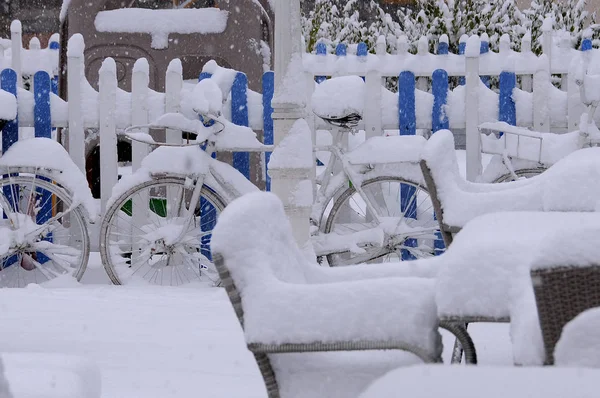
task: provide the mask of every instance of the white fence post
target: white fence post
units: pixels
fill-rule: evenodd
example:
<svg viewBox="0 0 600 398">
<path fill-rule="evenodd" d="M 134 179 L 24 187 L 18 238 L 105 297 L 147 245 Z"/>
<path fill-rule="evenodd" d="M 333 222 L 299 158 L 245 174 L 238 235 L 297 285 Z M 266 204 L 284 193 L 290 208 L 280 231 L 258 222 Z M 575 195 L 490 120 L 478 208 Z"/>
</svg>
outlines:
<svg viewBox="0 0 600 398">
<path fill-rule="evenodd" d="M 149 75 L 149 65 L 147 59 L 141 58 L 134 63 L 132 74 L 131 111 L 132 109 L 131 119 L 131 124 L 135 126 L 148 124 L 148 113 Z M 140 168 L 142 159 L 148 154 L 148 145 L 137 141 L 132 141 L 132 171 L 134 172 Z M 148 133 L 147 128 L 140 131 Z"/>
<path fill-rule="evenodd" d="M 544 66 L 535 73 L 533 79 L 533 127 L 535 131 L 546 132 L 550 132 L 550 113 L 548 103 L 549 105 L 549 90 L 551 86 L 550 74 L 548 68 L 549 64 L 546 62 L 541 62 Z"/>
<path fill-rule="evenodd" d="M 99 122 L 100 128 L 99 132 L 100 136 L 100 162 L 102 166 L 100 178 L 101 186 L 101 207 L 102 215 L 106 210 L 106 204 L 112 193 L 112 189 L 116 184 L 118 179 L 117 170 L 117 141 L 115 119 L 116 97 L 117 87 L 116 64 L 113 58 L 108 58 L 104 60 L 99 72 Z"/>
<path fill-rule="evenodd" d="M 182 64 L 180 59 L 174 59 L 169 63 L 166 74 L 165 95 L 165 109 L 167 113 L 179 113 L 181 109 L 181 92 L 183 84 L 182 69 Z M 167 128 L 165 142 L 177 144 L 182 142 L 181 132 Z"/>
<path fill-rule="evenodd" d="M 531 43 L 531 33 L 529 30 L 523 37 L 521 41 L 521 54 L 529 54 L 532 52 Z M 522 75 L 521 78 L 521 90 L 528 92 L 533 92 L 533 77 L 530 75 Z"/>
<path fill-rule="evenodd" d="M 84 173 L 86 172 L 85 163 L 85 143 L 84 122 L 82 108 L 82 79 L 84 79 L 84 52 L 85 46 L 82 34 L 75 34 L 68 40 L 67 60 L 68 74 L 67 78 L 68 86 L 68 139 L 67 148 L 73 161 L 78 168 Z"/>
<path fill-rule="evenodd" d="M 481 141 L 478 127 L 479 123 L 479 89 L 481 84 L 479 73 L 480 38 L 476 35 L 472 35 L 467 41 L 465 53 L 466 57 L 466 65 L 465 78 L 466 82 L 465 103 L 466 137 L 466 176 L 468 181 L 476 181 L 481 174 L 482 170 L 481 157 Z"/>
<path fill-rule="evenodd" d="M 365 130 L 366 139 L 382 135 L 382 77 L 379 71 L 374 70 L 367 72 L 365 83 L 366 81 L 366 96 L 364 112 Z"/>
<path fill-rule="evenodd" d="M 11 65 L 12 69 L 16 72 L 17 76 L 17 87 L 23 87 L 22 74 L 22 62 L 21 58 L 22 54 L 22 26 L 20 21 L 14 20 L 11 24 L 10 28 L 11 32 L 12 63 Z"/>
<path fill-rule="evenodd" d="M 553 18 L 547 17 L 544 21 L 541 28 L 542 32 L 542 50 L 543 54 L 547 55 L 548 59 L 549 69 L 550 73 L 552 73 L 552 58 L 553 36 Z"/>
</svg>

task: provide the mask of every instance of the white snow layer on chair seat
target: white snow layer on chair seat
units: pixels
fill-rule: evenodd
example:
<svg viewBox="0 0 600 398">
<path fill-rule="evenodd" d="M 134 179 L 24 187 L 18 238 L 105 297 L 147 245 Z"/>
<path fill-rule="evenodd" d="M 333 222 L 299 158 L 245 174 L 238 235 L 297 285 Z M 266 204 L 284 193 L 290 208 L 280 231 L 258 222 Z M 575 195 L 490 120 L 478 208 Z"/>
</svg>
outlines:
<svg viewBox="0 0 600 398">
<path fill-rule="evenodd" d="M 444 211 L 444 221 L 447 225 L 461 227 L 477 216 L 494 211 L 595 211 L 600 200 L 600 184 L 594 183 L 600 180 L 600 148 L 588 148 L 576 151 L 562 159 L 543 174 L 530 179 L 501 184 L 477 184 L 466 181 L 460 176 L 454 150 L 454 140 L 451 132 L 443 130 L 435 133 L 429 140 L 423 151 L 423 157 L 430 168 L 438 190 L 438 194 Z"/>
<path fill-rule="evenodd" d="M 522 364 L 541 364 L 544 356 L 536 305 L 529 273 L 531 264 L 550 238 L 558 232 L 563 236 L 573 235 L 583 228 L 591 228 L 600 225 L 600 213 L 527 212 L 491 213 L 478 217 L 467 224 L 456 237 L 444 255 L 439 257 L 441 262 L 436 280 L 436 302 L 440 316 L 466 316 L 511 317 L 511 332 L 515 362 Z M 553 242 L 575 259 L 579 254 L 567 243 Z"/>
<path fill-rule="evenodd" d="M 15 96 L 1 89 L 0 90 L 0 119 L 5 120 L 12 120 L 16 118 L 17 114 L 17 104 Z"/>
<path fill-rule="evenodd" d="M 505 367 L 421 365 L 393 370 L 377 381 L 361 394 L 359 398 L 428 398 L 441 396 L 468 398 L 531 398 L 535 397 L 554 398 L 595 398 L 598 394 L 597 380 L 600 376 L 600 371 L 593 369 L 569 369 L 554 367 Z"/>
<path fill-rule="evenodd" d="M 0 359 L 4 361 L 5 375 L 14 398 L 101 398 L 101 377 L 99 369 L 95 364 L 83 358 L 71 355 L 38 353 L 3 353 Z"/>
<path fill-rule="evenodd" d="M 244 309 L 244 328 L 247 342 L 273 344 L 373 340 L 399 340 L 433 353 L 439 342 L 437 314 L 433 294 L 433 280 L 421 278 L 392 278 L 349 281 L 343 270 L 340 282 L 335 281 L 335 268 L 326 276 L 318 270 L 318 265 L 307 261 L 295 242 L 281 202 L 274 194 L 254 193 L 245 196 L 231 203 L 221 215 L 213 234 L 211 245 L 214 251 L 221 254 L 241 295 Z M 390 268 L 384 267 L 383 275 L 390 276 Z M 377 266 L 371 265 L 376 273 Z"/>
<path fill-rule="evenodd" d="M 587 367 L 600 368 L 600 335 L 598 332 L 600 329 L 600 308 L 591 308 L 581 313 L 568 323 L 564 327 L 560 338 L 555 348 L 554 356 L 556 366 L 581 367 Z"/>
<path fill-rule="evenodd" d="M 77 167 L 73 162 L 64 147 L 54 140 L 47 138 L 32 138 L 15 142 L 0 158 L 0 168 L 5 169 L 10 169 L 18 167 L 23 167 L 39 169 L 46 172 L 50 176 L 70 191 L 73 195 L 73 208 L 81 205 L 88 213 L 91 220 L 95 220 L 98 215 L 98 207 L 92 195 L 87 181 L 85 176 Z"/>
<path fill-rule="evenodd" d="M 582 226 L 574 231 L 570 230 L 557 229 L 541 246 L 534 259 L 531 268 L 536 270 L 563 267 L 577 267 L 600 266 L 600 259 L 598 255 L 598 241 L 600 234 L 600 225 Z"/>
</svg>

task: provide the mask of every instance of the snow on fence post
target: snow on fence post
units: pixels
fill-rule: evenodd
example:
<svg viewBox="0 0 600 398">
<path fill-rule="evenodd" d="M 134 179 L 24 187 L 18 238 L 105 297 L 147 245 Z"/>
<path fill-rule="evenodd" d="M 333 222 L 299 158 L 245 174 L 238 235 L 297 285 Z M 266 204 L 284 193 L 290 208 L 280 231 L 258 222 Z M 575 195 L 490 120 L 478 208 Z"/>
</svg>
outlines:
<svg viewBox="0 0 600 398">
<path fill-rule="evenodd" d="M 416 135 L 416 91 L 415 77 L 414 73 L 407 71 L 402 71 L 399 76 L 398 86 L 399 108 L 399 127 L 400 135 Z M 410 199 L 416 194 L 416 188 L 405 184 L 400 184 L 401 210 L 407 218 L 416 218 L 416 202 Z M 415 258 L 410 252 L 404 248 L 401 252 L 401 256 L 403 260 L 410 260 Z M 416 247 L 417 240 L 413 239 L 407 239 L 404 244 L 409 247 Z"/>
<path fill-rule="evenodd" d="M 232 123 L 243 126 L 249 126 L 248 94 L 248 80 L 246 74 L 239 72 L 235 76 L 231 91 L 231 107 Z M 233 166 L 248 179 L 251 180 L 250 171 L 250 156 L 248 152 L 233 152 Z"/>
<path fill-rule="evenodd" d="M 549 70 L 552 71 L 552 56 L 553 34 L 553 22 L 554 22 L 552 17 L 547 17 L 543 22 L 541 27 L 542 35 L 542 53 L 547 55 L 547 59 L 549 64 Z"/>
<path fill-rule="evenodd" d="M 542 59 L 541 66 L 535 73 L 533 76 L 533 83 L 532 87 L 533 93 L 533 128 L 535 131 L 546 132 L 550 131 L 549 93 L 552 84 L 549 69 L 549 64 L 546 60 Z M 546 57 L 546 55 L 542 55 L 541 57 Z"/>
<path fill-rule="evenodd" d="M 480 39 L 476 34 L 468 38 L 465 51 L 466 61 L 465 82 L 466 80 L 465 105 L 466 135 L 466 175 L 468 181 L 476 181 L 481 174 L 481 147 L 480 136 L 478 128 L 479 122 L 479 96 L 480 82 L 479 71 Z"/>
<path fill-rule="evenodd" d="M 421 36 L 418 42 L 418 47 L 417 51 L 419 56 L 424 57 L 429 55 L 429 44 L 427 36 Z M 416 87 L 420 90 L 424 91 L 428 91 L 428 79 L 423 76 L 418 77 Z"/>
<path fill-rule="evenodd" d="M 572 131 L 576 130 L 581 126 L 579 126 L 581 114 L 586 111 L 586 106 L 581 102 L 580 89 L 576 82 L 579 67 L 572 63 L 570 67 L 568 78 L 569 79 L 567 92 L 568 110 L 568 131 Z M 590 62 L 591 50 L 590 44 L 584 40 L 581 47 L 581 60 L 583 63 L 583 70 L 586 71 Z"/>
<path fill-rule="evenodd" d="M 10 28 L 11 32 L 11 45 L 12 51 L 11 58 L 12 62 L 11 67 L 16 72 L 17 76 L 17 87 L 23 87 L 22 76 L 22 59 L 21 61 L 22 53 L 22 26 L 20 21 L 14 20 L 11 24 Z"/>
<path fill-rule="evenodd" d="M 532 51 L 531 48 L 531 32 L 527 31 L 521 40 L 521 54 L 526 55 L 528 59 Z M 533 92 L 533 75 L 521 75 L 521 90 L 528 92 Z"/>
<path fill-rule="evenodd" d="M 106 204 L 112 193 L 112 189 L 116 184 L 118 179 L 117 162 L 117 141 L 115 119 L 117 85 L 116 68 L 116 64 L 113 58 L 106 58 L 103 62 L 99 72 L 99 116 L 100 154 L 102 167 L 100 179 L 101 187 L 101 210 L 103 214 L 106 209 Z"/>
<path fill-rule="evenodd" d="M 172 59 L 167 68 L 165 86 L 165 109 L 166 113 L 179 113 L 181 110 L 181 92 L 183 85 L 183 71 L 181 59 Z M 167 143 L 172 143 L 176 144 L 182 142 L 181 132 L 176 130 L 167 129 L 165 139 Z"/>
<path fill-rule="evenodd" d="M 18 123 L 18 114 L 15 119 L 7 123 L 2 130 L 2 152 L 6 152 L 14 143 L 18 141 L 19 124 Z M 18 76 L 14 70 L 10 69 L 3 69 L 0 74 L 0 89 L 1 89 L 12 94 L 17 98 Z"/>
<path fill-rule="evenodd" d="M 75 34 L 69 39 L 67 49 L 67 65 L 69 73 L 67 77 L 68 91 L 68 143 L 67 147 L 72 160 L 83 173 L 86 173 L 85 162 L 85 145 L 84 124 L 82 108 L 82 79 L 84 79 L 84 52 L 85 46 L 82 34 Z"/>
<path fill-rule="evenodd" d="M 437 54 L 440 55 L 447 55 L 449 52 L 449 40 L 448 35 L 444 34 L 440 36 L 438 43 Z"/>
<path fill-rule="evenodd" d="M 513 91 L 516 87 L 516 74 L 512 72 L 502 72 L 499 77 L 499 121 L 507 123 L 511 125 L 516 125 L 516 106 L 512 96 Z"/>
<path fill-rule="evenodd" d="M 148 117 L 149 75 L 149 65 L 146 58 L 139 58 L 134 64 L 132 71 L 131 111 L 131 124 L 135 126 L 144 125 L 148 124 Z M 132 155 L 132 171 L 134 172 L 140 168 L 142 161 L 149 151 L 149 146 L 143 143 L 134 140 L 131 147 Z M 148 133 L 148 129 L 142 129 L 141 132 Z"/>
<path fill-rule="evenodd" d="M 319 41 L 316 46 L 316 54 L 320 56 L 316 58 L 322 62 L 326 62 L 327 51 L 327 47 L 326 44 L 321 41 Z M 315 81 L 320 84 L 321 83 L 327 79 L 327 77 L 325 76 L 315 76 Z"/>
<path fill-rule="evenodd" d="M 366 98 L 364 112 L 365 129 L 366 139 L 382 135 L 382 74 L 376 70 L 370 70 L 366 76 Z"/>
<path fill-rule="evenodd" d="M 274 141 L 274 132 L 272 99 L 274 94 L 275 84 L 274 71 L 269 71 L 264 73 L 262 81 L 263 103 L 263 143 L 266 145 L 273 145 Z M 269 176 L 267 167 L 271 156 L 271 152 L 266 152 L 264 155 L 266 190 L 271 191 L 271 177 Z M 314 80 L 310 79 L 313 86 L 314 86 Z"/>
</svg>

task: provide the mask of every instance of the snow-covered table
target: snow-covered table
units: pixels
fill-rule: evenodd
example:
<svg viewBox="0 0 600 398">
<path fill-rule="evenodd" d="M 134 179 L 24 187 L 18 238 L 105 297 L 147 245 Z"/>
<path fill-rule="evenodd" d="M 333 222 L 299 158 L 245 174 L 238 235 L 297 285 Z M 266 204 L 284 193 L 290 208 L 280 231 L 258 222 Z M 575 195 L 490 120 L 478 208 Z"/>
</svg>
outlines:
<svg viewBox="0 0 600 398">
<path fill-rule="evenodd" d="M 12 398 L 101 398 L 101 378 L 99 368 L 92 362 L 78 356 L 46 353 L 3 353 L 1 357 L 4 363 L 4 375 L 10 387 Z"/>
<path fill-rule="evenodd" d="M 598 397 L 598 379 L 600 379 L 600 369 L 544 367 L 475 367 L 432 365 L 421 365 L 393 370 L 375 382 L 361 394 L 359 398 L 425 398 L 451 396 L 447 392 L 454 391 L 462 398 L 531 398 L 562 398 L 566 397 L 593 398 Z"/>
</svg>

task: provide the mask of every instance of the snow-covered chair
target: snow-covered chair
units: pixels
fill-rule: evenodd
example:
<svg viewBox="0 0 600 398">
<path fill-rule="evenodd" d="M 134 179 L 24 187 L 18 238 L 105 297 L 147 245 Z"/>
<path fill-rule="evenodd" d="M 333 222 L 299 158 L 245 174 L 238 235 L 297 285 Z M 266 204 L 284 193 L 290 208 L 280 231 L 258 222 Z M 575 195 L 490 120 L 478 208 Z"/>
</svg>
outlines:
<svg viewBox="0 0 600 398">
<path fill-rule="evenodd" d="M 438 131 L 428 141 L 422 153 L 421 166 L 447 249 L 443 256 L 444 262 L 436 280 L 436 299 L 440 321 L 463 325 L 473 322 L 511 322 L 514 350 L 524 355 L 514 359 L 517 364 L 537 364 L 542 344 L 530 344 L 527 337 L 539 327 L 533 293 L 529 279 L 529 267 L 540 245 L 558 229 L 572 232 L 583 226 L 589 226 L 600 221 L 598 212 L 593 215 L 589 213 L 595 211 L 600 200 L 600 148 L 586 148 L 573 153 L 561 160 L 541 175 L 529 179 L 501 184 L 484 184 L 467 182 L 460 175 L 454 151 L 453 135 L 448 131 Z"/>
<path fill-rule="evenodd" d="M 427 362 L 441 362 L 441 341 L 433 290 L 436 267 L 429 261 L 417 261 L 401 266 L 381 264 L 349 267 L 327 268 L 310 261 L 296 244 L 281 201 L 271 193 L 252 193 L 233 201 L 223 212 L 214 231 L 211 244 L 217 269 L 244 332 L 248 348 L 254 355 L 265 382 L 269 397 L 355 397 L 373 380 L 393 368 L 413 363 L 417 359 Z M 395 350 L 383 352 L 340 352 L 345 351 L 372 351 Z"/>
<path fill-rule="evenodd" d="M 579 315 L 588 309 L 600 306 L 600 259 L 598 255 L 597 240 L 600 233 L 600 225 L 582 227 L 572 233 L 558 232 L 544 243 L 531 266 L 531 274 L 545 350 L 545 364 L 579 365 L 600 367 L 600 340 L 597 329 L 600 324 L 598 310 L 582 316 Z M 555 346 L 557 358 L 555 362 Z M 560 337 L 561 344 L 557 345 Z"/>
</svg>

